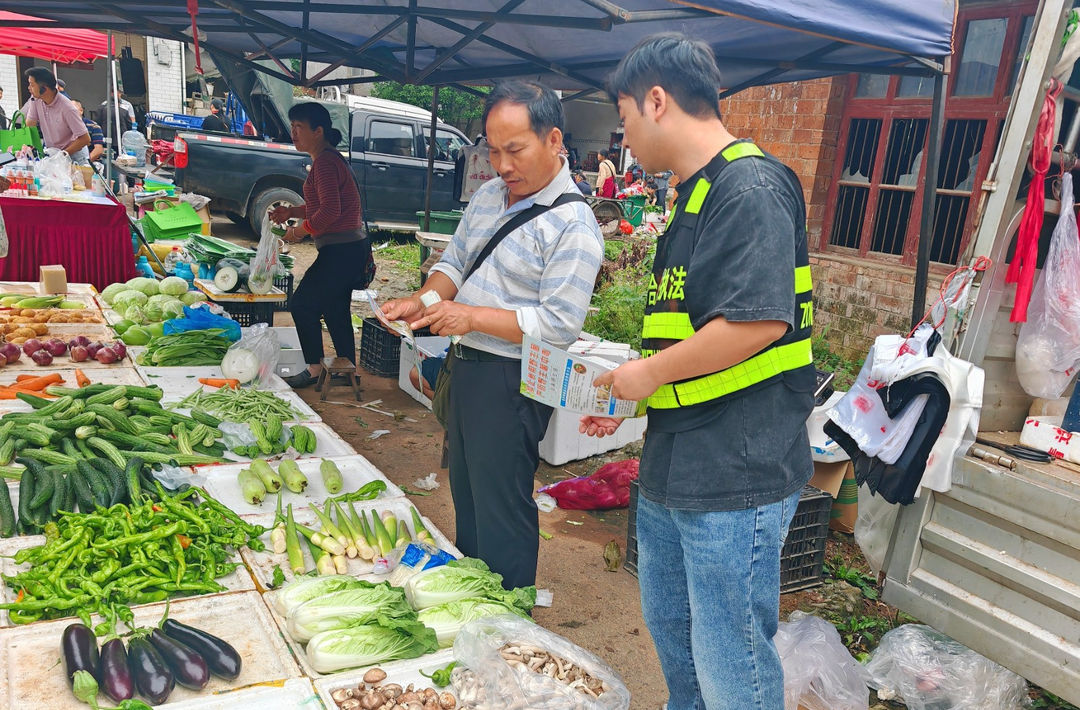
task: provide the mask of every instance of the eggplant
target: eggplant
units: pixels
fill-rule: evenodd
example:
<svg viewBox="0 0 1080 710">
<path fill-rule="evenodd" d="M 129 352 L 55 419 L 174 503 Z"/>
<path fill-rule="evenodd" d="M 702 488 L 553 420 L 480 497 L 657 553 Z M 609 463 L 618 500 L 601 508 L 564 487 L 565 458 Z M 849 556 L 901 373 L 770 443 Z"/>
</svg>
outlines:
<svg viewBox="0 0 1080 710">
<path fill-rule="evenodd" d="M 92 630 L 82 623 L 73 623 L 64 629 L 62 636 L 62 654 L 69 685 L 72 685 L 75 673 L 80 670 L 89 672 L 96 680 L 98 676 L 98 664 L 99 654 L 96 638 Z"/>
<path fill-rule="evenodd" d="M 241 674 L 242 662 L 240 654 L 227 642 L 202 630 L 192 627 L 171 619 L 166 619 L 162 627 L 163 632 L 170 638 L 186 645 L 201 655 L 206 662 L 211 673 L 226 680 L 233 681 Z"/>
<path fill-rule="evenodd" d="M 168 637 L 158 629 L 154 629 L 150 635 L 150 642 L 159 653 L 174 675 L 176 682 L 185 687 L 197 690 L 203 689 L 209 681 L 210 674 L 207 663 L 196 651 L 184 644 Z"/>
<path fill-rule="evenodd" d="M 175 687 L 175 678 L 161 656 L 145 637 L 136 637 L 128 643 L 128 659 L 137 691 L 154 705 L 164 704 Z"/>
<path fill-rule="evenodd" d="M 113 701 L 118 703 L 124 700 L 131 699 L 134 695 L 135 685 L 131 670 L 128 664 L 128 657 L 123 641 L 119 638 L 112 638 L 104 643 L 100 652 L 100 685 L 103 692 Z"/>
</svg>

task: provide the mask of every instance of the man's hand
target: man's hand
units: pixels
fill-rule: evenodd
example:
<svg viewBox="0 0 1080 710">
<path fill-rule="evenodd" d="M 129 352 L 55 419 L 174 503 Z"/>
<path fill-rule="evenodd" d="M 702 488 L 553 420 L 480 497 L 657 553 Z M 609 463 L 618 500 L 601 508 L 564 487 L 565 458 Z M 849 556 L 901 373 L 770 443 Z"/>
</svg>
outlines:
<svg viewBox="0 0 1080 710">
<path fill-rule="evenodd" d="M 600 438 L 607 436 L 613 436 L 619 426 L 623 423 L 624 419 L 593 416 L 589 415 L 580 417 L 579 433 Z"/>
<path fill-rule="evenodd" d="M 409 324 L 415 330 L 429 326 L 433 334 L 442 336 L 463 335 L 473 332 L 475 328 L 475 317 L 477 309 L 472 306 L 468 306 L 452 301 L 440 301 L 427 308 L 420 319 Z"/>
<path fill-rule="evenodd" d="M 614 370 L 606 372 L 594 380 L 594 386 L 599 387 L 611 385 L 611 395 L 617 398 L 632 401 L 640 401 L 648 398 L 664 383 L 656 378 L 650 363 L 645 359 L 628 361 Z"/>
<path fill-rule="evenodd" d="M 272 222 L 276 224 L 283 224 L 293 217 L 291 207 L 280 205 L 269 211 L 269 216 Z"/>
<path fill-rule="evenodd" d="M 1 176 L 0 177 L 0 192 L 4 192 L 9 189 L 11 184 L 9 180 Z"/>
<path fill-rule="evenodd" d="M 417 297 L 411 297 L 391 300 L 382 305 L 381 309 L 384 315 L 391 321 L 400 320 L 404 320 L 408 321 L 424 312 L 424 307 Z"/>
</svg>

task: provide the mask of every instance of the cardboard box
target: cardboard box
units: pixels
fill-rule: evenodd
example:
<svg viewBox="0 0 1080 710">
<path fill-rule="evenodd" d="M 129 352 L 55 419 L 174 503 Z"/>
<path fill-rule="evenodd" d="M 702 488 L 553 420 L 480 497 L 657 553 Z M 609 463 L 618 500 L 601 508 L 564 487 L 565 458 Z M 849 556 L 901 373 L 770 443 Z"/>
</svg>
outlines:
<svg viewBox="0 0 1080 710">
<path fill-rule="evenodd" d="M 815 473 L 809 484 L 832 495 L 834 501 L 830 517 L 830 529 L 849 534 L 854 532 L 855 524 L 858 514 L 858 489 L 853 466 L 850 460 L 832 463 L 814 462 Z"/>
<path fill-rule="evenodd" d="M 413 386 L 410 380 L 410 372 L 414 370 L 418 364 L 431 357 L 441 356 L 450 344 L 449 337 L 431 336 L 416 338 L 417 351 L 415 353 L 406 341 L 402 340 L 399 356 L 399 370 L 398 381 L 399 387 L 414 399 L 430 409 L 431 401 Z"/>
</svg>

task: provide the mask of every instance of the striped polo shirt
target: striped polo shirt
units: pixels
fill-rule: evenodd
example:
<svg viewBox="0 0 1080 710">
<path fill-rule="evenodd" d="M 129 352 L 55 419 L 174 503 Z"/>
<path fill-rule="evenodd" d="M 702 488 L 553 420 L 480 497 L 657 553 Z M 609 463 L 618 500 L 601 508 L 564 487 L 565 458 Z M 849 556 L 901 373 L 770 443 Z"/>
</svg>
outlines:
<svg viewBox="0 0 1080 710">
<path fill-rule="evenodd" d="M 515 310 L 521 331 L 562 349 L 578 339 L 587 312 L 596 278 L 603 259 L 603 239 L 594 215 L 587 204 L 576 202 L 554 208 L 511 232 L 463 286 L 463 276 L 498 229 L 515 214 L 536 204 L 550 205 L 562 194 L 579 194 L 564 157 L 560 172 L 546 187 L 528 198 L 507 207 L 508 188 L 502 178 L 495 178 L 485 184 L 474 194 L 442 259 L 431 269 L 449 277 L 459 289 L 455 301 L 466 305 Z M 475 331 L 462 338 L 462 345 L 507 357 L 520 358 L 522 345 Z"/>
</svg>

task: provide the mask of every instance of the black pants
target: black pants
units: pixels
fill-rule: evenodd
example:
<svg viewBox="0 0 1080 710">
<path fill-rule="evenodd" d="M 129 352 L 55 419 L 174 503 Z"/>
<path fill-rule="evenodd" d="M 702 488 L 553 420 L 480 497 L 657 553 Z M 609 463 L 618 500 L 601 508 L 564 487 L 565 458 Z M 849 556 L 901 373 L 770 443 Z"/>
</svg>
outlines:
<svg viewBox="0 0 1080 710">
<path fill-rule="evenodd" d="M 457 360 L 452 367 L 448 422 L 449 474 L 456 515 L 456 545 L 465 555 L 481 559 L 504 578 L 507 589 L 535 584 L 539 542 L 538 510 L 533 498 L 533 480 L 539 462 L 538 445 L 545 433 L 553 410 L 520 394 L 520 361 L 482 362 L 471 360 Z"/>
<path fill-rule="evenodd" d="M 293 294 L 290 306 L 305 360 L 308 365 L 319 363 L 324 355 L 322 332 L 320 318 L 325 321 L 337 355 L 356 363 L 355 341 L 351 320 L 351 295 L 354 288 L 361 280 L 371 256 L 370 240 L 327 245 L 321 248 L 315 261 L 307 270 Z"/>
</svg>

